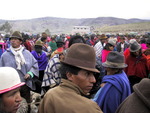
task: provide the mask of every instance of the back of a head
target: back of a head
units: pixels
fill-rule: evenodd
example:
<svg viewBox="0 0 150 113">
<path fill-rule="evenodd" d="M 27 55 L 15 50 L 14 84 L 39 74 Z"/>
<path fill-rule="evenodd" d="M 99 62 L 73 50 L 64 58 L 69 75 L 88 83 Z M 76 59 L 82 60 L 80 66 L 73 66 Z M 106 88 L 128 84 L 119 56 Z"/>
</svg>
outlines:
<svg viewBox="0 0 150 113">
<path fill-rule="evenodd" d="M 25 84 L 24 82 L 21 82 L 18 72 L 13 68 L 11 67 L 0 67 L 0 85 L 1 83 L 0 88 L 0 94 L 10 91 L 19 87 Z"/>
<path fill-rule="evenodd" d="M 69 48 L 72 44 L 77 43 L 85 43 L 85 39 L 81 36 L 80 35 L 76 35 L 72 37 L 69 41 L 69 44 L 68 46 Z"/>
</svg>

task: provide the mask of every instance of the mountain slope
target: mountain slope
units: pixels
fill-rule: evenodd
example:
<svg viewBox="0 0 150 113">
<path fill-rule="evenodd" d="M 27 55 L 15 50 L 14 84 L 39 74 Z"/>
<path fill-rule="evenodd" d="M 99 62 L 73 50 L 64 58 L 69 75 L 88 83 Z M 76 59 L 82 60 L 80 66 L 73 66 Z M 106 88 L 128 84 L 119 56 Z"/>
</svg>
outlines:
<svg viewBox="0 0 150 113">
<path fill-rule="evenodd" d="M 0 20 L 0 25 L 4 24 L 4 22 L 8 21 L 12 27 L 13 32 L 15 30 L 30 32 L 33 33 L 39 33 L 44 32 L 47 28 L 52 34 L 63 33 L 71 33 L 73 26 L 93 26 L 95 29 L 100 28 L 104 26 L 112 26 L 116 25 L 127 24 L 141 22 L 150 22 L 150 20 L 132 19 L 125 19 L 110 17 L 104 17 L 92 18 L 74 19 L 61 18 L 51 17 L 46 17 L 42 18 L 38 18 L 26 20 L 15 20 L 11 21 L 5 20 Z"/>
</svg>

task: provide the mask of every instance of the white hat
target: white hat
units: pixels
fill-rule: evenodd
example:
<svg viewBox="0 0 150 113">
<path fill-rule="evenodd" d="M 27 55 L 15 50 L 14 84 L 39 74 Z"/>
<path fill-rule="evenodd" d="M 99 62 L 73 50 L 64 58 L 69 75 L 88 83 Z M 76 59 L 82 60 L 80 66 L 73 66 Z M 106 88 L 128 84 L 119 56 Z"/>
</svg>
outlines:
<svg viewBox="0 0 150 113">
<path fill-rule="evenodd" d="M 108 43 L 114 46 L 116 45 L 117 39 L 115 38 L 109 38 L 108 41 Z"/>
<path fill-rule="evenodd" d="M 18 72 L 13 68 L 11 67 L 0 67 L 0 94 L 4 93 L 17 88 L 25 84 L 24 82 L 21 82 Z"/>
</svg>

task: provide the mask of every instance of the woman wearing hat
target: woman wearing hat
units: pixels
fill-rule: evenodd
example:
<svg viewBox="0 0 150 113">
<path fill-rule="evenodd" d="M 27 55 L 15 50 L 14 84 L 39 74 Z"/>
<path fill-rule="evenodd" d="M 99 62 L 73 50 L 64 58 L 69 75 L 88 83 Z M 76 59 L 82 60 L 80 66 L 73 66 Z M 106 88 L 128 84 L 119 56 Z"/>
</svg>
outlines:
<svg viewBox="0 0 150 113">
<path fill-rule="evenodd" d="M 104 113 L 115 113 L 115 112 L 118 107 L 123 101 L 125 98 L 131 94 L 129 81 L 127 77 L 127 76 L 123 70 L 123 69 L 128 66 L 125 63 L 124 56 L 120 53 L 116 51 L 111 51 L 108 55 L 106 62 L 105 61 L 102 65 L 106 68 L 107 75 L 103 77 L 101 87 L 96 94 L 93 100 L 98 104 Z"/>
<path fill-rule="evenodd" d="M 96 82 L 95 78 L 93 74 L 95 72 L 99 72 L 95 67 L 96 61 L 96 57 L 95 53 L 94 48 L 86 44 L 78 43 L 72 45 L 69 49 L 61 66 L 60 71 L 62 78 L 60 85 L 54 88 L 49 90 L 45 95 L 39 106 L 39 113 L 102 113 L 102 112 L 96 103 L 91 100 L 87 98 L 85 98 L 89 93 L 92 88 L 94 83 Z"/>
<path fill-rule="evenodd" d="M 1 83 L 0 88 L 0 113 L 16 113 L 19 107 L 20 107 L 20 103 L 22 99 L 20 95 L 20 91 L 19 91 L 21 86 L 22 86 L 26 83 L 22 82 L 21 81 L 19 75 L 15 69 L 10 67 L 0 67 L 0 85 Z"/>
<path fill-rule="evenodd" d="M 114 38 L 110 38 L 109 37 L 108 42 L 104 47 L 102 51 L 102 56 L 101 60 L 102 58 L 102 63 L 105 62 L 108 55 L 112 50 L 113 52 L 115 45 L 116 47 L 116 41 L 118 41 Z"/>
</svg>

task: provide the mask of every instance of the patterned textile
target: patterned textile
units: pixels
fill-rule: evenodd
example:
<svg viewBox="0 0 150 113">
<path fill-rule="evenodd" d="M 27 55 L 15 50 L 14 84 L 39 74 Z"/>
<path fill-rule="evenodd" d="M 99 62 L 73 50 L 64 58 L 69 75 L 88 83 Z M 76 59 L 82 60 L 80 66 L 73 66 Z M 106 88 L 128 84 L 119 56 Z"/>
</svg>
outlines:
<svg viewBox="0 0 150 113">
<path fill-rule="evenodd" d="M 97 57 L 101 57 L 101 55 L 103 48 L 102 44 L 99 40 L 99 43 L 98 41 L 94 47 L 96 54 Z"/>
<path fill-rule="evenodd" d="M 61 80 L 61 76 L 59 70 L 60 65 L 59 54 L 56 54 L 55 56 L 50 59 L 46 68 L 43 79 L 42 86 L 42 87 L 47 86 L 49 86 L 55 84 L 59 84 Z"/>
</svg>

